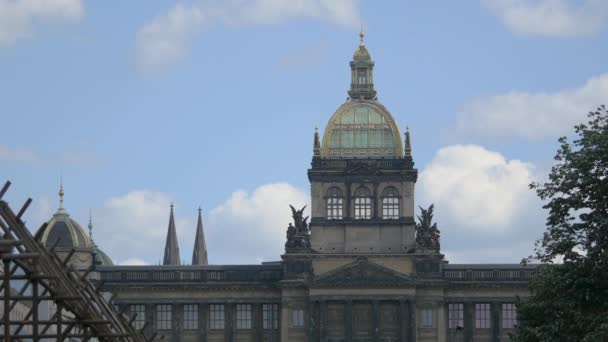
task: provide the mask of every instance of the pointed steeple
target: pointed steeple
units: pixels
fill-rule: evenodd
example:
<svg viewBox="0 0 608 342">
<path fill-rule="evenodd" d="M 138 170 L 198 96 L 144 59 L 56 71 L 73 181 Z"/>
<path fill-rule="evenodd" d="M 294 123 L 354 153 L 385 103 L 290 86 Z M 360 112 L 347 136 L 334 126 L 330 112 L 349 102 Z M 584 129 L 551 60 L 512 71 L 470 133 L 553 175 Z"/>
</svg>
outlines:
<svg viewBox="0 0 608 342">
<path fill-rule="evenodd" d="M 407 157 L 411 158 L 412 156 L 412 151 L 410 135 L 409 127 L 407 125 L 406 127 L 405 140 L 404 155 L 407 159 Z"/>
<path fill-rule="evenodd" d="M 319 128 L 315 127 L 314 139 L 313 148 L 313 157 L 320 157 L 321 155 L 321 149 L 319 136 L 318 129 Z"/>
<path fill-rule="evenodd" d="M 170 216 L 165 248 L 164 254 L 163 265 L 180 265 L 180 257 L 177 237 L 173 210 L 174 206 L 171 202 L 170 209 Z"/>
<path fill-rule="evenodd" d="M 201 215 L 202 210 L 199 206 L 198 213 L 198 220 L 194 246 L 192 260 L 192 265 L 208 265 L 208 259 L 205 240 L 203 227 L 202 214 Z"/>
<path fill-rule="evenodd" d="M 365 46 L 364 41 L 365 34 L 361 31 L 359 35 L 360 37 L 360 44 L 356 51 L 354 52 L 353 59 L 350 63 L 351 71 L 351 86 L 348 93 L 350 98 L 355 100 L 359 99 L 372 100 L 376 99 L 376 92 L 374 88 L 373 73 L 374 62 L 372 61 L 371 56 Z"/>
</svg>

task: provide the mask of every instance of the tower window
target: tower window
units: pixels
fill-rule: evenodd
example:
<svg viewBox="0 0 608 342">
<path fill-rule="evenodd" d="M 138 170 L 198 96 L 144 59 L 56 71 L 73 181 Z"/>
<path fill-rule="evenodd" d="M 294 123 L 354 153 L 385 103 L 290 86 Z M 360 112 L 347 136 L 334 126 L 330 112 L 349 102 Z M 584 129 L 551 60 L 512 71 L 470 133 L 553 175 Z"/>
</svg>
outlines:
<svg viewBox="0 0 608 342">
<path fill-rule="evenodd" d="M 343 219 L 343 197 L 342 192 L 339 188 L 335 187 L 331 187 L 327 192 L 326 197 L 326 205 L 327 219 L 333 220 L 336 219 Z"/>
<path fill-rule="evenodd" d="M 361 69 L 357 69 L 357 76 L 358 84 L 366 84 L 367 82 L 367 70 L 363 68 L 359 68 Z"/>
<path fill-rule="evenodd" d="M 388 187 L 383 191 L 382 198 L 382 219 L 398 219 L 400 214 L 400 201 L 399 194 L 396 188 L 392 187 Z"/>
<path fill-rule="evenodd" d="M 360 187 L 355 191 L 354 206 L 354 219 L 371 219 L 371 192 L 365 187 Z"/>
</svg>

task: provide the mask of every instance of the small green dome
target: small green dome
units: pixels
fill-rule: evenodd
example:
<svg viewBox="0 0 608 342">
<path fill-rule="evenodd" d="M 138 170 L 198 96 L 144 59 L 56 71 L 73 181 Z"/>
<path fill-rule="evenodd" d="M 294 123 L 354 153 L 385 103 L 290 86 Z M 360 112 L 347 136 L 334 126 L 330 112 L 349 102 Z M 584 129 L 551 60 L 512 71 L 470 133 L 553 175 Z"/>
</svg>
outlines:
<svg viewBox="0 0 608 342">
<path fill-rule="evenodd" d="M 95 255 L 95 264 L 98 266 L 114 266 L 114 264 L 111 258 L 104 252 L 96 246 L 94 251 Z"/>
<path fill-rule="evenodd" d="M 321 151 L 321 158 L 403 158 L 401 133 L 394 119 L 387 109 L 377 101 L 371 100 L 349 100 L 340 107 L 331 118 L 325 129 Z"/>
<path fill-rule="evenodd" d="M 365 60 L 370 60 L 371 62 L 371 56 L 370 54 L 364 45 L 362 45 L 358 47 L 358 49 L 354 51 L 353 59 L 354 61 Z"/>
</svg>

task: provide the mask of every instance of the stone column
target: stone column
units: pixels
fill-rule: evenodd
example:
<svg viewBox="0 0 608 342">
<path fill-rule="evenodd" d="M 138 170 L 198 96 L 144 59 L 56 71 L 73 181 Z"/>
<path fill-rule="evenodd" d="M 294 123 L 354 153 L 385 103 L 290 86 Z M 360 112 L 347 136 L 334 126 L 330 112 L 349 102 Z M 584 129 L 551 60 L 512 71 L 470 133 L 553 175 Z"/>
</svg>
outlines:
<svg viewBox="0 0 608 342">
<path fill-rule="evenodd" d="M 400 300 L 399 305 L 400 303 L 400 320 L 399 324 L 400 326 L 400 341 L 403 342 L 408 342 L 409 330 L 409 306 L 406 300 Z"/>
<path fill-rule="evenodd" d="M 280 337 L 281 342 L 289 342 L 288 336 L 289 328 L 288 330 L 289 314 L 289 310 L 288 306 L 284 303 L 282 302 L 280 305 L 280 310 L 281 314 L 279 316 L 279 321 L 280 333 L 281 339 Z"/>
<path fill-rule="evenodd" d="M 440 301 L 437 306 L 437 325 L 436 329 L 437 329 L 438 342 L 447 342 L 447 334 L 448 330 L 447 321 L 447 312 L 446 308 L 447 304 Z"/>
<path fill-rule="evenodd" d="M 372 216 L 374 219 L 378 219 L 380 215 L 379 208 L 380 203 L 378 194 L 378 190 L 379 184 L 375 182 L 374 184 L 373 182 L 372 201 Z"/>
<path fill-rule="evenodd" d="M 464 305 L 464 342 L 473 342 L 473 337 L 475 325 L 475 312 L 474 303 L 466 302 Z"/>
<path fill-rule="evenodd" d="M 351 342 L 353 338 L 353 301 L 348 299 L 345 303 L 344 312 L 345 336 L 346 342 Z"/>
<path fill-rule="evenodd" d="M 234 312 L 235 308 L 235 304 L 231 303 L 226 303 L 225 306 L 225 324 L 224 329 L 225 341 L 228 342 L 233 342 L 234 340 L 234 330 L 235 326 L 234 322 L 235 316 Z"/>
<path fill-rule="evenodd" d="M 351 187 L 352 185 L 350 181 L 347 181 L 345 184 L 346 188 L 346 192 L 345 197 L 346 195 L 345 206 L 345 218 L 351 218 L 351 212 L 352 214 L 351 207 L 352 198 L 351 193 Z"/>
<path fill-rule="evenodd" d="M 327 318 L 328 320 L 327 302 L 323 300 L 319 301 L 320 311 L 320 320 L 319 318 L 320 326 L 320 341 L 322 342 L 326 342 L 327 340 Z"/>
<path fill-rule="evenodd" d="M 183 323 L 181 312 L 182 305 L 180 304 L 174 304 L 171 306 L 172 314 L 171 324 L 173 339 L 173 341 L 178 341 L 181 339 L 178 337 L 182 336 L 183 332 Z"/>
<path fill-rule="evenodd" d="M 379 342 L 380 340 L 380 327 L 379 322 L 380 318 L 379 311 L 379 301 L 377 300 L 373 300 L 372 303 L 372 323 L 373 341 L 375 342 Z"/>
<path fill-rule="evenodd" d="M 308 342 L 318 342 L 317 334 L 319 330 L 319 322 L 318 307 L 317 302 L 313 301 L 309 301 L 308 303 L 306 316 L 307 315 L 306 325 L 308 338 Z"/>
<path fill-rule="evenodd" d="M 500 342 L 500 303 L 493 302 L 489 305 L 491 305 L 491 331 L 492 341 L 495 342 Z"/>
<path fill-rule="evenodd" d="M 207 342 L 208 338 L 207 334 L 208 330 L 207 324 L 208 320 L 209 311 L 209 307 L 208 303 L 203 303 L 199 305 L 199 331 L 200 341 L 203 342 Z"/>
<path fill-rule="evenodd" d="M 261 303 L 255 303 L 252 308 L 253 310 L 253 327 L 255 331 L 255 341 L 260 342 L 264 341 L 263 340 L 263 335 L 264 331 L 263 328 L 262 305 Z"/>
<path fill-rule="evenodd" d="M 409 341 L 411 342 L 415 342 L 416 340 L 417 333 L 416 316 L 416 305 L 414 300 L 409 300 L 409 331 L 410 332 L 409 337 Z"/>
</svg>

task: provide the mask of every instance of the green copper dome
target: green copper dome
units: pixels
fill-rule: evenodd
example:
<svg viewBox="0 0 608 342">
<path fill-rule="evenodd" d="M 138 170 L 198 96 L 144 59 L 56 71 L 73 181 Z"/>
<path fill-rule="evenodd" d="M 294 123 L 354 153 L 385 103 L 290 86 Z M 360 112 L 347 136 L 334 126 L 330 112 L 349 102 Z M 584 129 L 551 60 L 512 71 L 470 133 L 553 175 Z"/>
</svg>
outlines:
<svg viewBox="0 0 608 342">
<path fill-rule="evenodd" d="M 371 100 L 349 100 L 340 107 L 331 118 L 324 132 L 321 153 L 321 158 L 403 158 L 403 148 L 400 131 L 394 119 L 387 109 L 377 101 Z"/>
<path fill-rule="evenodd" d="M 98 266 L 114 266 L 114 264 L 111 258 L 104 252 L 96 246 L 94 251 L 95 257 L 95 264 Z"/>
</svg>

